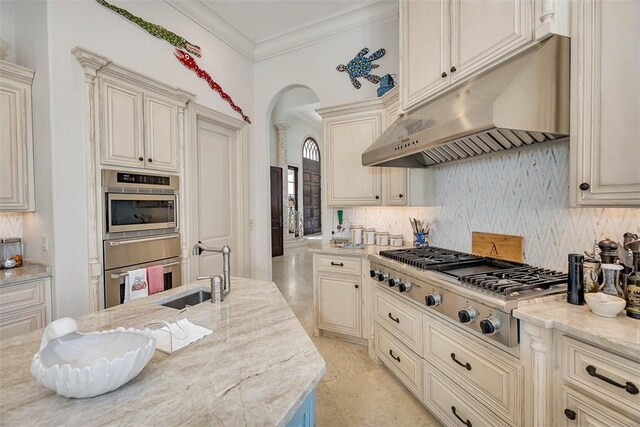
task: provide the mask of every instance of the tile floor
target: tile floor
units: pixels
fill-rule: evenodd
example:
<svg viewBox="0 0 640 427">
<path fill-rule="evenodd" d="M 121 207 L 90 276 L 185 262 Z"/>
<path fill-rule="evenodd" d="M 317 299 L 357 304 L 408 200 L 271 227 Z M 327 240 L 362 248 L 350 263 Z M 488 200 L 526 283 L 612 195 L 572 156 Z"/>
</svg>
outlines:
<svg viewBox="0 0 640 427">
<path fill-rule="evenodd" d="M 329 337 L 314 337 L 312 333 L 313 325 L 312 312 L 313 306 L 312 257 L 305 248 L 297 248 L 286 251 L 285 255 L 273 259 L 273 279 L 327 363 L 326 373 L 317 388 L 316 426 L 321 427 L 360 426 L 420 426 L 439 427 L 440 423 L 383 366 L 376 365 L 369 359 L 366 347 Z"/>
</svg>

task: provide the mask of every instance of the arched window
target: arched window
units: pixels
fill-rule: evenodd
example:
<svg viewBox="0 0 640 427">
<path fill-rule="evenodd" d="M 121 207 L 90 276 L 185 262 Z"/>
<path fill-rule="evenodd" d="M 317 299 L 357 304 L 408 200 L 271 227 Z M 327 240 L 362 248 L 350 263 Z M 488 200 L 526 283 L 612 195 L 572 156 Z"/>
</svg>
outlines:
<svg viewBox="0 0 640 427">
<path fill-rule="evenodd" d="M 303 147 L 303 158 L 315 161 L 320 161 L 320 154 L 318 146 L 316 142 L 313 138 L 310 137 L 305 140 Z"/>
</svg>

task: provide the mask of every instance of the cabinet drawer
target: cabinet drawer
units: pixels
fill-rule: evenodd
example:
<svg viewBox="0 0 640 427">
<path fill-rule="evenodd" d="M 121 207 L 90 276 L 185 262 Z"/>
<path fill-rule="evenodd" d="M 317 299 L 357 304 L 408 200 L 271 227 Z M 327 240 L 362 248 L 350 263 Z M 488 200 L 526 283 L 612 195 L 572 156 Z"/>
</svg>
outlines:
<svg viewBox="0 0 640 427">
<path fill-rule="evenodd" d="M 397 338 L 418 354 L 422 355 L 422 315 L 416 309 L 392 296 L 380 290 L 376 289 L 375 298 L 375 312 L 376 320 L 383 325 Z"/>
<path fill-rule="evenodd" d="M 444 425 L 455 426 L 471 426 L 475 427 L 490 426 L 510 426 L 493 414 L 483 405 L 478 402 L 468 393 L 455 384 L 430 363 L 424 362 L 423 370 L 424 374 L 424 404 Z"/>
<path fill-rule="evenodd" d="M 327 255 L 316 255 L 314 267 L 318 271 L 327 271 L 350 274 L 361 274 L 361 261 L 360 257 L 350 257 Z"/>
<path fill-rule="evenodd" d="M 636 417 L 640 418 L 640 363 L 610 353 L 604 350 L 563 335 L 561 339 L 561 355 L 563 355 L 562 367 L 563 377 L 565 381 L 580 390 L 596 396 L 601 401 L 630 413 Z M 612 385 L 607 381 L 613 381 L 620 386 Z"/>
<path fill-rule="evenodd" d="M 512 424 L 520 424 L 521 415 L 522 377 L 522 369 L 518 360 L 507 355 L 498 349 L 490 349 L 476 342 L 472 337 L 468 337 L 437 321 L 428 316 L 424 316 L 424 358 L 442 370 L 446 375 L 484 403 L 485 407 Z"/>
<path fill-rule="evenodd" d="M 554 416 L 554 424 L 560 427 L 580 427 L 584 426 L 619 427 L 637 427 L 640 423 L 640 419 L 633 420 L 620 415 L 618 411 L 598 401 L 600 397 L 596 400 L 587 397 L 578 392 L 570 387 L 562 386 L 562 405 Z"/>
<path fill-rule="evenodd" d="M 383 328 L 377 325 L 375 337 L 377 354 L 383 362 L 410 391 L 420 399 L 422 399 L 422 359 L 414 353 L 407 347 L 395 338 L 387 331 Z"/>
<path fill-rule="evenodd" d="M 0 311 L 5 312 L 11 310 L 34 305 L 44 304 L 44 280 L 36 280 L 3 287 L 0 287 Z"/>
<path fill-rule="evenodd" d="M 46 311 L 44 306 L 38 306 L 36 307 L 23 309 L 9 314 L 0 316 L 0 340 L 6 339 L 25 334 L 35 330 L 43 328 L 46 322 Z"/>
</svg>

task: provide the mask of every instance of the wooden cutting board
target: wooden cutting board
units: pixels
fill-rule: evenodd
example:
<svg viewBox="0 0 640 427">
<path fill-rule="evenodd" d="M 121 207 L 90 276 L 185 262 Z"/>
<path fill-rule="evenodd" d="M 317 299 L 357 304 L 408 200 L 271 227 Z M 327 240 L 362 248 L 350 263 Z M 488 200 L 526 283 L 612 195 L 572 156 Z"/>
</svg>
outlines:
<svg viewBox="0 0 640 427">
<path fill-rule="evenodd" d="M 488 233 L 472 231 L 472 254 L 483 256 L 518 262 L 524 262 L 524 255 L 523 236 L 499 234 Z"/>
</svg>

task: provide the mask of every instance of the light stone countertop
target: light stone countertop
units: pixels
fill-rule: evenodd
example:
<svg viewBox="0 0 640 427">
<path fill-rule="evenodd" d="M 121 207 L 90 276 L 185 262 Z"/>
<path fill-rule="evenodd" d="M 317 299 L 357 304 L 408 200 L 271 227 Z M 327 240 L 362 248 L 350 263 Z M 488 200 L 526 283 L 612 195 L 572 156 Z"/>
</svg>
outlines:
<svg viewBox="0 0 640 427">
<path fill-rule="evenodd" d="M 213 334 L 170 356 L 157 350 L 150 362 L 137 377 L 115 391 L 89 399 L 72 399 L 59 396 L 38 384 L 30 373 L 31 358 L 39 346 L 42 330 L 3 341 L 0 352 L 0 425 L 117 425 L 121 426 L 164 425 L 234 425 L 267 426 L 286 425 L 325 374 L 325 362 L 274 283 L 232 277 L 232 291 L 221 304 L 204 302 L 188 310 L 186 317 L 194 323 L 213 329 Z M 137 327 L 153 319 L 175 321 L 176 310 L 153 303 L 192 288 L 208 288 L 208 282 L 197 282 L 122 305 L 77 318 L 80 332 L 84 332 L 122 327 Z"/>
<path fill-rule="evenodd" d="M 310 245 L 308 251 L 312 253 L 316 253 L 332 255 L 337 255 L 358 256 L 365 257 L 369 255 L 377 255 L 380 251 L 389 250 L 408 249 L 408 246 L 399 247 L 371 245 L 365 247 L 361 249 L 351 248 L 343 248 L 339 246 L 328 244 L 322 244 L 320 245 Z"/>
<path fill-rule="evenodd" d="M 41 262 L 24 260 L 23 266 L 9 269 L 4 269 L 0 270 L 0 286 L 5 285 L 41 278 L 53 276 L 51 264 Z"/>
<path fill-rule="evenodd" d="M 627 317 L 624 311 L 615 318 L 607 318 L 598 316 L 592 313 L 587 305 L 579 306 L 569 304 L 564 301 L 554 301 L 520 307 L 513 312 L 514 316 L 519 319 L 547 329 L 555 328 L 568 334 L 640 361 L 640 321 Z"/>
</svg>

